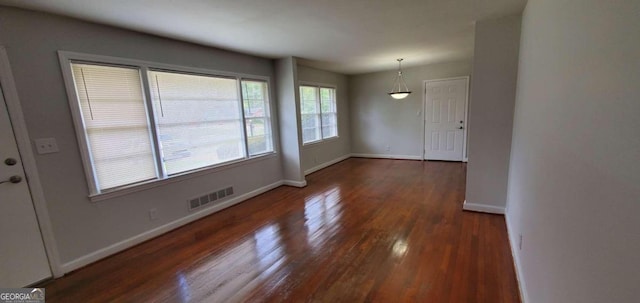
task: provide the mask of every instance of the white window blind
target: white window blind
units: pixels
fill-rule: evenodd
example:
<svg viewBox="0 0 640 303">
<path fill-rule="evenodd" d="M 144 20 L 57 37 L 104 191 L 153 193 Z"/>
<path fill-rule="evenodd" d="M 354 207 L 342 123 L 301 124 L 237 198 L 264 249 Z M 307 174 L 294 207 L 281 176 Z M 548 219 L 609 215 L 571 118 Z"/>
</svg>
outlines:
<svg viewBox="0 0 640 303">
<path fill-rule="evenodd" d="M 331 88 L 314 86 L 300 86 L 300 104 L 303 144 L 310 143 L 338 136 L 337 119 L 337 111 L 335 93 L 335 89 Z"/>
<path fill-rule="evenodd" d="M 238 83 L 236 79 L 158 71 L 149 71 L 149 79 L 162 157 L 162 162 L 167 174 L 171 175 L 242 158 L 245 156 L 240 101 L 238 94 Z"/>
<path fill-rule="evenodd" d="M 270 112 L 269 108 L 268 89 L 267 83 L 264 81 L 242 80 L 242 93 L 248 148 L 249 155 L 253 156 L 273 151 Z"/>
<path fill-rule="evenodd" d="M 156 172 L 148 121 L 140 78 L 139 69 L 126 67 L 106 66 L 72 63 L 72 70 L 86 138 L 94 172 L 95 183 L 98 190 L 105 190 L 129 184 L 136 183 L 156 178 Z"/>
</svg>

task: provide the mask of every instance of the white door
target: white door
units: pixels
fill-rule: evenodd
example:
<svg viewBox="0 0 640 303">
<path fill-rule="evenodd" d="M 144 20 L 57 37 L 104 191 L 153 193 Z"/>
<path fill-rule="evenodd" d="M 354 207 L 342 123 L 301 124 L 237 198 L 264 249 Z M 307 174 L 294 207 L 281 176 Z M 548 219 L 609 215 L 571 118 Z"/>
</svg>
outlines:
<svg viewBox="0 0 640 303">
<path fill-rule="evenodd" d="M 50 277 L 51 273 L 34 208 L 14 135 L 5 100 L 0 86 L 0 209 L 0 287 L 23 287 Z"/>
<path fill-rule="evenodd" d="M 427 81 L 425 85 L 426 102 L 425 107 L 425 150 L 424 159 L 431 160 L 463 161 L 463 159 L 466 113 L 468 78 L 460 78 L 458 79 L 451 79 Z"/>
</svg>

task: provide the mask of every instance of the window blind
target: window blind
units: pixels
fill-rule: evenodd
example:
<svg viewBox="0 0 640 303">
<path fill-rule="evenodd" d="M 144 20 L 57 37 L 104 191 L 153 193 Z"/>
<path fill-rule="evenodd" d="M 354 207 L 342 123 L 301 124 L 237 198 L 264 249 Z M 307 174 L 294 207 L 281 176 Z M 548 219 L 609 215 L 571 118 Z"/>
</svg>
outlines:
<svg viewBox="0 0 640 303">
<path fill-rule="evenodd" d="M 171 175 L 220 163 L 243 158 L 245 154 L 240 103 L 236 79 L 159 71 L 149 71 L 149 79 L 154 111 L 156 119 L 163 164 L 167 175 Z"/>
<path fill-rule="evenodd" d="M 94 65 L 71 63 L 81 113 L 97 186 L 100 191 L 156 178 L 156 172 L 148 121 L 140 78 L 140 71 L 136 68 Z"/>
</svg>

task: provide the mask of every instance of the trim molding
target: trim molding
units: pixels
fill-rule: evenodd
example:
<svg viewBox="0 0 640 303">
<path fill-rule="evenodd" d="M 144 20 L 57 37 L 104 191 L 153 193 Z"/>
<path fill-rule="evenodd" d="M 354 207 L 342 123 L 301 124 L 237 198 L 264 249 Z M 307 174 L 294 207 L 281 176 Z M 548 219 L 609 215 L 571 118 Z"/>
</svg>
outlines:
<svg viewBox="0 0 640 303">
<path fill-rule="evenodd" d="M 132 237 L 116 243 L 61 265 L 63 272 L 67 273 L 129 248 L 148 240 L 154 238 L 187 224 L 224 209 L 232 206 L 263 193 L 283 185 L 284 181 L 278 181 L 239 196 L 214 206 L 210 207 L 155 228 Z"/>
<path fill-rule="evenodd" d="M 25 173 L 28 179 L 28 185 L 44 245 L 51 272 L 54 278 L 61 277 L 64 273 L 60 263 L 59 253 L 52 226 L 45 197 L 40 180 L 32 147 L 16 86 L 7 52 L 4 46 L 0 45 L 0 80 L 6 105 L 13 129 Z"/>
<path fill-rule="evenodd" d="M 499 214 L 504 215 L 505 213 L 505 209 L 504 207 L 500 207 L 482 204 L 480 204 L 470 203 L 465 200 L 463 206 L 463 210 L 478 212 L 481 212 L 495 214 Z"/>
<path fill-rule="evenodd" d="M 305 176 L 322 169 L 330 166 L 337 163 L 345 160 L 351 157 L 351 154 L 347 154 L 332 160 L 324 163 L 311 168 L 303 172 Z"/>
<path fill-rule="evenodd" d="M 357 153 L 353 153 L 352 152 L 351 157 L 362 158 L 370 158 L 391 159 L 412 160 L 423 160 L 421 156 L 411 155 L 400 155 L 378 154 L 367 154 Z"/>
<path fill-rule="evenodd" d="M 282 180 L 282 185 L 297 187 L 301 188 L 307 186 L 307 184 L 306 180 L 301 181 L 289 180 Z"/>
<path fill-rule="evenodd" d="M 509 213 L 508 212 L 505 214 L 505 218 L 506 224 L 508 237 L 510 245 L 513 261 L 521 299 L 522 303 L 526 303 L 530 301 L 527 294 L 526 287 L 519 256 L 518 243 L 518 239 L 512 226 Z"/>
</svg>

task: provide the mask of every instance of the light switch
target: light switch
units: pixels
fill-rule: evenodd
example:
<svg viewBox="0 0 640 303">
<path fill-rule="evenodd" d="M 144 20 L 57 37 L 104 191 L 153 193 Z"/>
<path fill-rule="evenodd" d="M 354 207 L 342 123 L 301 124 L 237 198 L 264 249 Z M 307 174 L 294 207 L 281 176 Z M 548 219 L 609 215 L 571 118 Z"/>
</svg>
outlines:
<svg viewBox="0 0 640 303">
<path fill-rule="evenodd" d="M 59 151 L 55 138 L 41 138 L 39 139 L 34 139 L 35 143 L 38 154 L 44 154 L 60 152 Z"/>
</svg>

